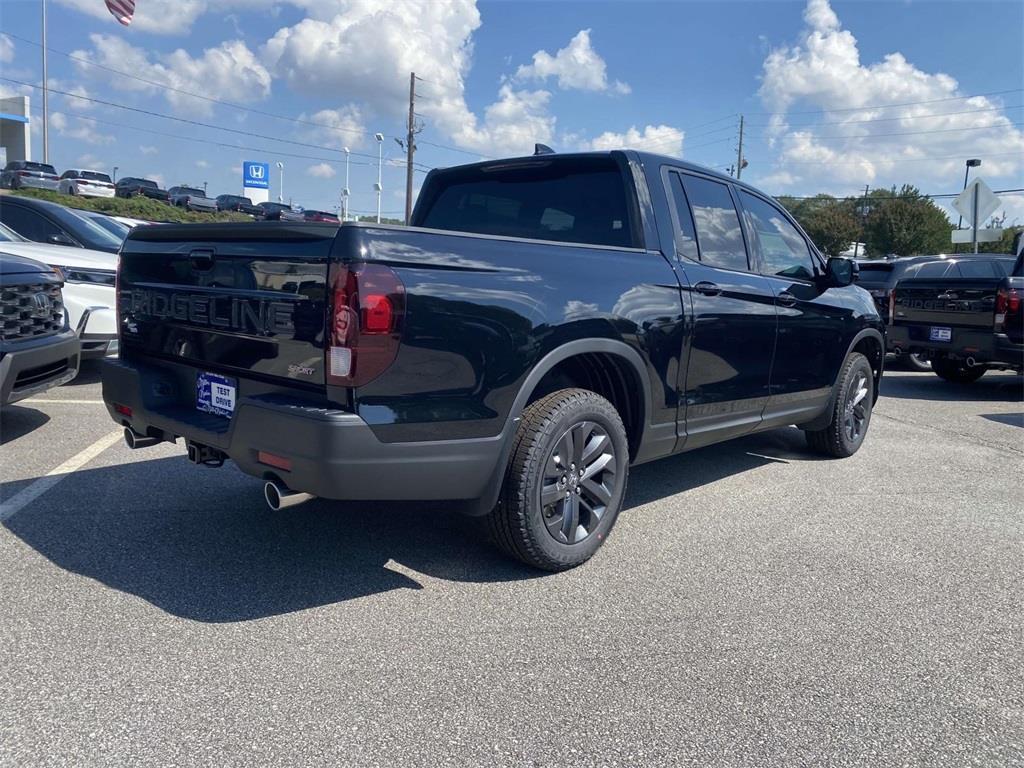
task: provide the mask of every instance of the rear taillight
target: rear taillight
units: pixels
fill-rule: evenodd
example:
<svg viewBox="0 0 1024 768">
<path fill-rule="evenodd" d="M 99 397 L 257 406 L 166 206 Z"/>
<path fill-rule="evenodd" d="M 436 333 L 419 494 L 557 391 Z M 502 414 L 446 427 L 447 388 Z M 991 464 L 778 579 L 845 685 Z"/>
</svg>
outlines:
<svg viewBox="0 0 1024 768">
<path fill-rule="evenodd" d="M 385 266 L 374 264 L 337 265 L 331 272 L 332 302 L 326 359 L 327 383 L 340 386 L 362 386 L 378 376 L 392 364 L 398 352 L 405 309 L 405 289 L 396 273 Z"/>
<path fill-rule="evenodd" d="M 896 290 L 891 288 L 888 295 L 888 322 L 891 326 L 894 321 L 896 300 L 895 302 Z"/>
<path fill-rule="evenodd" d="M 1001 330 L 1005 327 L 1007 318 L 1015 316 L 1021 312 L 1021 297 L 1019 293 L 1016 289 L 1012 288 L 1001 287 L 998 291 L 996 296 L 994 325 L 996 330 Z"/>
</svg>

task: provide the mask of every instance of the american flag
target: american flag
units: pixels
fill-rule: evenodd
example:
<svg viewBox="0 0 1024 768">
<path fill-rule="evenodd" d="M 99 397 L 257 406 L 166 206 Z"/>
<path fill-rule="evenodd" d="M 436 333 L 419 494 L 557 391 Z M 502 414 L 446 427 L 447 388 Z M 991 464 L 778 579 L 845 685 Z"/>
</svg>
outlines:
<svg viewBox="0 0 1024 768">
<path fill-rule="evenodd" d="M 105 0 L 105 5 L 109 11 L 119 23 L 126 26 L 130 25 L 132 20 L 135 8 L 135 0 Z"/>
</svg>

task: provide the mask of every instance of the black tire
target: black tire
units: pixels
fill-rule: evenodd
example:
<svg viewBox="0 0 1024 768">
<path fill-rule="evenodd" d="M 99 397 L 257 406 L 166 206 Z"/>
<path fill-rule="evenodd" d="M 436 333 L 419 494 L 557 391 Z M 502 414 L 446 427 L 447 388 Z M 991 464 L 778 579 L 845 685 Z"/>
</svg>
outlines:
<svg viewBox="0 0 1024 768">
<path fill-rule="evenodd" d="M 927 358 L 923 357 L 916 353 L 910 353 L 903 358 L 906 368 L 912 371 L 921 372 L 931 372 L 932 368 L 931 361 Z"/>
<path fill-rule="evenodd" d="M 934 358 L 932 362 L 932 369 L 935 374 L 946 381 L 963 384 L 975 382 L 983 376 L 986 370 L 981 366 L 969 367 L 963 362 L 942 356 Z"/>
<path fill-rule="evenodd" d="M 562 389 L 537 400 L 526 408 L 515 436 L 498 505 L 486 516 L 487 526 L 494 541 L 506 553 L 531 566 L 548 571 L 563 571 L 584 563 L 597 551 L 612 529 L 621 508 L 628 477 L 629 455 L 626 433 L 620 417 L 610 402 L 587 389 Z M 547 505 L 542 502 L 542 496 L 553 500 Z"/>
<path fill-rule="evenodd" d="M 855 352 L 847 358 L 840 373 L 836 398 L 832 408 L 830 423 L 825 428 L 818 430 L 804 430 L 808 444 L 816 452 L 836 458 L 846 458 L 856 453 L 862 445 L 868 431 L 874 400 L 874 379 L 870 364 L 865 356 Z"/>
</svg>

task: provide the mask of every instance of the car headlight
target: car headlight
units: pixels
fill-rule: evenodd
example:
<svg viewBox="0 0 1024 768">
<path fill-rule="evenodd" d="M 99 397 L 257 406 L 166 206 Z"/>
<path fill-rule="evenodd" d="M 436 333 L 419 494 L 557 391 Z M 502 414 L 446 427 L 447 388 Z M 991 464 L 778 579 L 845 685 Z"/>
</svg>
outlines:
<svg viewBox="0 0 1024 768">
<path fill-rule="evenodd" d="M 116 278 L 116 272 L 112 270 L 87 269 L 75 267 L 64 266 L 58 268 L 63 272 L 66 283 L 72 283 L 115 286 Z"/>
</svg>

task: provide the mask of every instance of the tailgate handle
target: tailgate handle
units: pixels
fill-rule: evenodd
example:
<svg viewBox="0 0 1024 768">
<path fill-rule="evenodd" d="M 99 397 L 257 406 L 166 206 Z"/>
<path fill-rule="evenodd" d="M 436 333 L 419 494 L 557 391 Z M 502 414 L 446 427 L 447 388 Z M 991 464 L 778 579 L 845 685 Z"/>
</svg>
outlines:
<svg viewBox="0 0 1024 768">
<path fill-rule="evenodd" d="M 212 250 L 193 250 L 189 255 L 189 262 L 191 267 L 194 271 L 201 272 L 209 271 L 213 268 L 214 258 L 214 254 Z"/>
</svg>

